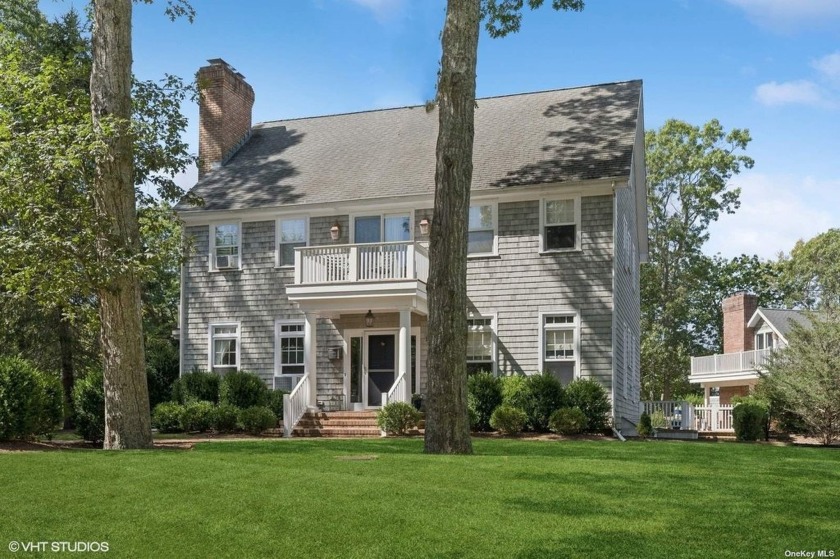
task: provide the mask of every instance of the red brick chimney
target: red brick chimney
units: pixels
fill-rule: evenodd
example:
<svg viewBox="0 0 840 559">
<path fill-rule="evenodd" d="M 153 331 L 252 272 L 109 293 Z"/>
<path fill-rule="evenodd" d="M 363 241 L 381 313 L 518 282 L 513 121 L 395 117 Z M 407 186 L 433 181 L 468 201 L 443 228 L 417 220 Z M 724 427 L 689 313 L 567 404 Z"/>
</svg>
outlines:
<svg viewBox="0 0 840 559">
<path fill-rule="evenodd" d="M 251 130 L 252 108 L 254 101 L 254 91 L 241 74 L 222 59 L 208 59 L 209 65 L 199 69 L 197 77 L 201 93 L 199 123 L 199 179 L 211 170 L 224 164 L 250 136 Z"/>
<path fill-rule="evenodd" d="M 750 319 L 757 309 L 758 299 L 756 295 L 743 292 L 739 292 L 722 301 L 723 323 L 723 353 L 730 353 L 754 350 L 754 337 L 747 325 Z"/>
</svg>

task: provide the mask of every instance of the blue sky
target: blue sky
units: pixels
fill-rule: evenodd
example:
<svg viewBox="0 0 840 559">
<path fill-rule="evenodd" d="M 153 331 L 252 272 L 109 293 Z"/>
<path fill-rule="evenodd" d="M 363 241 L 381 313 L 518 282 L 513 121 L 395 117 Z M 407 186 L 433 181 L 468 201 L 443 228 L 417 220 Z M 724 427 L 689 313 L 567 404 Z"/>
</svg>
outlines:
<svg viewBox="0 0 840 559">
<path fill-rule="evenodd" d="M 669 117 L 700 124 L 717 117 L 726 128 L 748 128 L 754 138 L 747 152 L 757 161 L 754 169 L 734 178 L 733 184 L 742 188 L 742 208 L 714 224 L 707 252 L 733 256 L 746 252 L 768 258 L 790 250 L 797 239 L 807 239 L 840 223 L 840 0 L 589 0 L 583 13 L 560 13 L 545 7 L 525 16 L 520 34 L 495 40 L 483 35 L 479 46 L 477 92 L 479 97 L 643 78 L 646 128 L 658 127 Z M 169 21 L 163 14 L 163 0 L 151 5 L 134 5 L 134 73 L 147 80 L 169 73 L 189 78 L 209 58 L 222 57 L 245 75 L 256 91 L 254 122 L 423 103 L 433 98 L 445 4 L 444 0 L 192 0 L 198 14 L 194 23 Z M 197 106 L 185 106 L 191 122 L 187 140 L 197 149 Z M 42 8 L 54 15 L 73 3 L 42 0 Z M 180 180 L 187 187 L 195 181 L 194 172 Z"/>
</svg>

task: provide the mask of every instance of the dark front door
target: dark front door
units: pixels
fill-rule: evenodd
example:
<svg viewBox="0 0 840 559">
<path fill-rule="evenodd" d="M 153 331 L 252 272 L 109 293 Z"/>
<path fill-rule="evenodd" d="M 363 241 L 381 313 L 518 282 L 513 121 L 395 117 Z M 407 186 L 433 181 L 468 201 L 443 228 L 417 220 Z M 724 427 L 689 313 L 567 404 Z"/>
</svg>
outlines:
<svg viewBox="0 0 840 559">
<path fill-rule="evenodd" d="M 368 335 L 368 406 L 382 406 L 382 394 L 391 389 L 395 380 L 395 341 L 396 337 L 393 333 L 385 335 Z"/>
</svg>

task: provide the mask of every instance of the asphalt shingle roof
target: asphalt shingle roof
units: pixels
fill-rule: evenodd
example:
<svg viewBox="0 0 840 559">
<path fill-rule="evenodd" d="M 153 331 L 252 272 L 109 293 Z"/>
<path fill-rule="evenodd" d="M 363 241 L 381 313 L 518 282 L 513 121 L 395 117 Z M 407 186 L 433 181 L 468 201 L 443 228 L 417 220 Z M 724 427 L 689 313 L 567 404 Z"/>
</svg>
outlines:
<svg viewBox="0 0 840 559">
<path fill-rule="evenodd" d="M 434 192 L 435 152 L 438 124 L 437 110 L 428 112 L 421 106 L 262 123 L 254 127 L 250 140 L 221 168 L 211 171 L 197 183 L 192 191 L 205 200 L 203 209 L 179 204 L 178 211 L 249 209 L 293 204 L 326 203 Z M 629 176 L 642 87 L 640 80 L 567 89 L 479 99 L 475 113 L 475 128 L 473 192 L 536 184 Z"/>
<path fill-rule="evenodd" d="M 810 322 L 809 318 L 803 313 L 797 310 L 779 309 L 774 309 L 760 308 L 761 313 L 784 338 L 787 339 L 794 323 L 804 326 L 808 326 Z"/>
</svg>

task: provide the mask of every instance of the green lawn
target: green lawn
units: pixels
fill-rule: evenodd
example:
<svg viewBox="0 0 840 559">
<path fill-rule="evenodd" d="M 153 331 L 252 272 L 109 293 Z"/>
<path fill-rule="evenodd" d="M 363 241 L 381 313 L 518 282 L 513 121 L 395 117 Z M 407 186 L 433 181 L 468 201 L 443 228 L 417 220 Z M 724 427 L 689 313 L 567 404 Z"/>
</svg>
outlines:
<svg viewBox="0 0 840 559">
<path fill-rule="evenodd" d="M 0 557 L 8 556 L 8 541 L 108 541 L 110 557 L 516 557 L 785 557 L 785 550 L 831 550 L 840 555 L 840 450 L 718 443 L 576 441 L 572 442 L 476 440 L 474 457 L 423 456 L 421 440 L 379 440 L 310 440 L 202 443 L 190 451 L 168 450 L 124 452 L 74 451 L 0 454 Z M 347 459 L 376 456 L 371 460 Z"/>
</svg>

